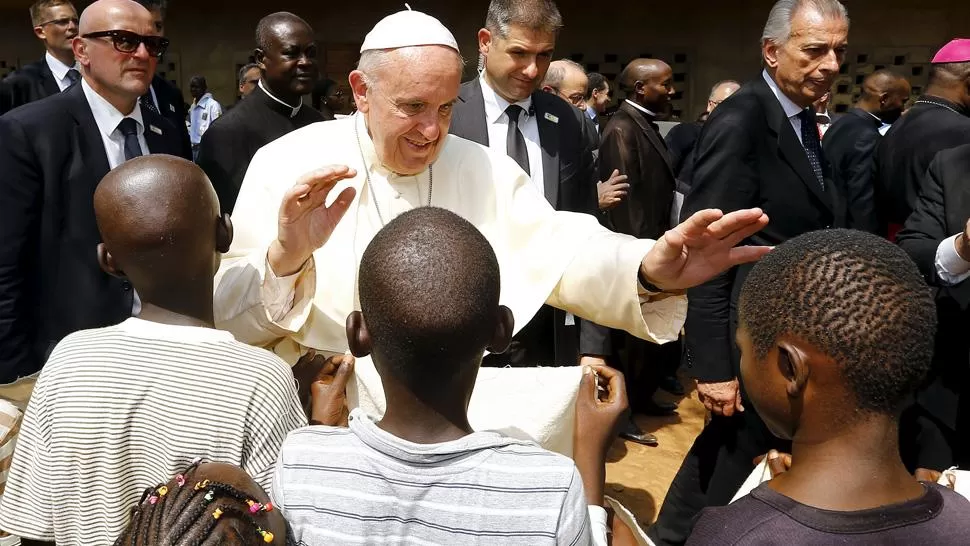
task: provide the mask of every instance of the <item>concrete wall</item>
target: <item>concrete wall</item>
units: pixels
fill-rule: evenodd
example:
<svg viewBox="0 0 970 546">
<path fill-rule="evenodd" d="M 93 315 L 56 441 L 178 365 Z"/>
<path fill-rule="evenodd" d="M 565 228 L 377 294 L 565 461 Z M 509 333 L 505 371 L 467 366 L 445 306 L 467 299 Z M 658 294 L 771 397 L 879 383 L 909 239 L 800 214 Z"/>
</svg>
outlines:
<svg viewBox="0 0 970 546">
<path fill-rule="evenodd" d="M 682 81 L 676 82 L 683 95 L 677 103 L 683 119 L 690 119 L 703 109 L 710 86 L 721 78 L 747 79 L 757 74 L 761 63 L 757 41 L 772 1 L 756 0 L 673 2 L 635 2 L 621 11 L 613 7 L 593 14 L 585 7 L 597 2 L 559 1 L 566 25 L 557 45 L 557 57 L 582 55 L 581 60 L 605 73 L 616 73 L 628 59 L 648 53 L 671 62 Z M 195 74 L 204 74 L 218 100 L 228 103 L 235 101 L 235 66 L 245 62 L 253 46 L 253 31 L 258 19 L 272 10 L 289 10 L 302 16 L 312 25 L 327 53 L 325 66 L 332 77 L 345 74 L 355 60 L 358 46 L 367 30 L 384 15 L 402 8 L 401 0 L 371 0 L 338 3 L 298 0 L 272 4 L 225 2 L 190 2 L 172 1 L 165 34 L 173 41 L 165 62 L 172 65 L 168 75 L 187 93 L 188 79 Z M 970 2 L 963 0 L 845 0 L 852 19 L 847 82 L 859 74 L 904 55 L 903 71 L 928 60 L 930 53 L 953 36 L 970 36 Z M 468 62 L 469 76 L 473 73 L 477 58 L 475 35 L 484 20 L 488 0 L 412 0 L 412 6 L 437 16 L 454 32 Z M 24 0 L 0 0 L 0 63 L 17 64 L 37 59 L 43 52 L 32 35 Z M 914 85 L 922 86 L 925 73 L 914 79 Z M 868 56 L 866 62 L 856 62 L 860 53 Z"/>
</svg>

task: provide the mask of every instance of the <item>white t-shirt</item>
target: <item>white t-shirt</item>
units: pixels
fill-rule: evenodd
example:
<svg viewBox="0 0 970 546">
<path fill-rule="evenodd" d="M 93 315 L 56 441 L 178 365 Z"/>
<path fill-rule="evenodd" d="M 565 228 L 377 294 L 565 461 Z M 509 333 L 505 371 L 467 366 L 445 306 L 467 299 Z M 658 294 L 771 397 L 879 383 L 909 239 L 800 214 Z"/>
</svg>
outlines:
<svg viewBox="0 0 970 546">
<path fill-rule="evenodd" d="M 55 541 L 59 546 L 112 544 L 128 524 L 130 508 L 138 501 L 144 489 L 162 483 L 197 459 L 238 464 L 266 489 L 271 482 L 275 461 L 287 433 L 306 424 L 290 368 L 272 353 L 240 343 L 227 332 L 205 328 L 167 325 L 131 318 L 120 325 L 70 334 L 58 344 L 40 375 L 27 409 L 4 494 L 0 503 L 0 528 L 14 535 L 41 541 Z"/>
</svg>

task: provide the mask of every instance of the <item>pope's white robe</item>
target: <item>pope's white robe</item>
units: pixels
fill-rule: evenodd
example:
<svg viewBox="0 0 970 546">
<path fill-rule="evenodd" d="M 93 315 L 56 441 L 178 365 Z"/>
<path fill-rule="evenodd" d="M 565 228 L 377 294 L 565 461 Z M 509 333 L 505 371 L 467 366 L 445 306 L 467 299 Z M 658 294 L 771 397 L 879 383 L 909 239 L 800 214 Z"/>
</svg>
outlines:
<svg viewBox="0 0 970 546">
<path fill-rule="evenodd" d="M 360 114 L 350 118 L 313 124 L 290 133 L 263 147 L 254 157 L 243 182 L 233 214 L 234 241 L 217 274 L 214 303 L 216 326 L 231 332 L 241 341 L 270 348 L 292 363 L 307 347 L 326 353 L 346 353 L 345 321 L 350 311 L 359 310 L 357 272 L 364 249 L 382 226 L 378 206 L 385 221 L 428 202 L 429 170 L 410 177 L 393 174 L 381 165 Z M 658 297 L 643 290 L 638 283 L 639 264 L 654 242 L 611 232 L 600 225 L 592 215 L 555 211 L 512 159 L 450 134 L 431 170 L 434 178 L 430 205 L 452 210 L 478 227 L 494 248 L 501 268 L 501 302 L 513 311 L 517 332 L 545 302 L 607 327 L 622 329 L 644 339 L 663 342 L 677 339 L 686 315 L 685 297 Z M 277 279 L 266 261 L 268 248 L 277 236 L 279 208 L 284 194 L 304 173 L 331 164 L 347 165 L 357 170 L 357 177 L 340 182 L 331 192 L 330 201 L 346 186 L 356 187 L 356 198 L 326 244 L 295 275 Z M 373 193 L 364 181 L 369 168 Z M 360 135 L 360 147 L 355 136 L 355 124 Z"/>
</svg>

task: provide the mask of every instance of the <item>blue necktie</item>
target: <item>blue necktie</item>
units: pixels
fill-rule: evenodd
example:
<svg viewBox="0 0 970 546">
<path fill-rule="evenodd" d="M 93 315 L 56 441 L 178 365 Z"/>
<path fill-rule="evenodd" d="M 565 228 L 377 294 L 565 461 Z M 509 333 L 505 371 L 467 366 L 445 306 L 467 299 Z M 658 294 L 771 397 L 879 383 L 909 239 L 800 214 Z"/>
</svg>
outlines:
<svg viewBox="0 0 970 546">
<path fill-rule="evenodd" d="M 822 165 L 824 158 L 814 114 L 810 109 L 806 109 L 798 114 L 801 121 L 801 129 L 802 145 L 817 179 L 823 191 L 825 191 L 824 173 Z"/>
<path fill-rule="evenodd" d="M 137 136 L 137 123 L 134 119 L 126 117 L 122 119 L 118 126 L 118 128 L 124 137 L 124 153 L 126 161 L 142 155 L 142 151 Z"/>
</svg>

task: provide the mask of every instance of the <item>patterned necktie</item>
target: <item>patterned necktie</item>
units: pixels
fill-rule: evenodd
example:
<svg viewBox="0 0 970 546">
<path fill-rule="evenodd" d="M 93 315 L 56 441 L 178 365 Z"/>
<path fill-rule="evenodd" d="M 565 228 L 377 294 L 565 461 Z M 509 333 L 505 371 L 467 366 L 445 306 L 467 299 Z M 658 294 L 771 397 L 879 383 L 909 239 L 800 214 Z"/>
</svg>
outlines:
<svg viewBox="0 0 970 546">
<path fill-rule="evenodd" d="M 137 123 L 134 119 L 126 117 L 122 119 L 118 126 L 118 129 L 124 137 L 124 153 L 126 161 L 142 155 L 142 151 L 137 136 Z"/>
<path fill-rule="evenodd" d="M 802 145 L 817 179 L 823 191 L 825 191 L 824 173 L 822 165 L 824 158 L 814 113 L 809 108 L 801 111 L 798 115 L 801 121 L 801 129 Z"/>
<path fill-rule="evenodd" d="M 516 105 L 512 104 L 505 110 L 509 120 L 507 138 L 507 152 L 508 156 L 514 159 L 527 174 L 531 174 L 530 169 L 528 152 L 525 139 L 522 133 L 518 128 L 518 120 L 524 109 Z"/>
<path fill-rule="evenodd" d="M 68 86 L 65 90 L 70 87 L 77 83 L 80 78 L 79 72 L 74 68 L 70 68 L 67 73 L 66 76 L 70 82 Z"/>
<path fill-rule="evenodd" d="M 151 90 L 148 91 L 148 92 L 140 97 L 140 102 L 143 107 L 147 109 L 154 114 L 161 115 L 153 100 L 152 101 Z"/>
</svg>

